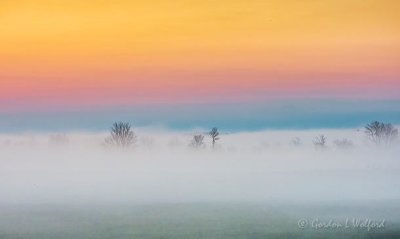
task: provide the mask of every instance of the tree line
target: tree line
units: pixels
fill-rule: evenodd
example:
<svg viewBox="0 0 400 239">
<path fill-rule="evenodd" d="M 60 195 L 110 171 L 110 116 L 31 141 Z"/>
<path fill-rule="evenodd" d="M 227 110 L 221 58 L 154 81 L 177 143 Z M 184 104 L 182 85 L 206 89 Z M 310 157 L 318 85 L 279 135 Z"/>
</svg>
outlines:
<svg viewBox="0 0 400 239">
<path fill-rule="evenodd" d="M 132 125 L 128 122 L 115 122 L 112 126 L 110 131 L 110 135 L 106 138 L 104 142 L 106 146 L 117 147 L 125 148 L 134 146 L 137 142 L 137 136 L 134 131 Z M 197 134 L 193 136 L 193 137 L 189 145 L 190 147 L 197 148 L 201 148 L 205 147 L 204 138 L 204 134 Z M 216 143 L 220 138 L 219 136 L 220 134 L 217 127 L 213 127 L 208 133 L 212 141 L 212 146 L 214 149 Z"/>
<path fill-rule="evenodd" d="M 391 145 L 398 137 L 398 130 L 390 123 L 385 123 L 377 121 L 373 121 L 364 127 L 364 132 L 368 139 L 374 144 L 378 146 L 383 145 Z M 131 124 L 127 122 L 115 122 L 111 128 L 110 135 L 105 140 L 105 145 L 115 147 L 127 148 L 135 145 L 137 141 L 137 137 Z M 204 138 L 205 138 L 203 134 L 194 134 L 189 146 L 193 148 L 205 148 Z M 318 135 L 313 141 L 314 146 L 318 149 L 323 149 L 327 147 L 327 137 L 324 135 Z M 217 127 L 213 127 L 207 134 L 211 138 L 212 148 L 214 148 L 218 140 L 220 140 L 220 134 Z M 334 144 L 341 148 L 348 148 L 352 147 L 352 142 L 347 139 L 343 139 L 339 140 L 335 140 Z M 299 138 L 295 138 L 292 142 L 296 145 L 302 144 Z"/>
</svg>

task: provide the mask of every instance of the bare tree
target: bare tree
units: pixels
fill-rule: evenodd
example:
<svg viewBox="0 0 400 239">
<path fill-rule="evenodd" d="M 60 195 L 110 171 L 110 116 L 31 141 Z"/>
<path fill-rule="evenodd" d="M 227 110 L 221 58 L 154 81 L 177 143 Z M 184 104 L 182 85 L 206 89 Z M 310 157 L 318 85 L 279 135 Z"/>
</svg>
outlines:
<svg viewBox="0 0 400 239">
<path fill-rule="evenodd" d="M 197 134 L 199 135 L 194 135 L 192 140 L 190 144 L 191 147 L 196 148 L 200 148 L 204 147 L 204 141 L 203 143 L 204 137 L 202 134 Z"/>
<path fill-rule="evenodd" d="M 334 141 L 334 145 L 335 144 L 337 148 L 344 149 L 349 149 L 354 147 L 353 143 L 352 141 L 345 138 L 341 139 L 338 139 Z"/>
<path fill-rule="evenodd" d="M 214 149 L 216 141 L 220 139 L 218 136 L 219 136 L 219 133 L 217 128 L 215 127 L 213 128 L 212 128 L 210 132 L 209 133 L 209 134 L 212 139 L 212 146 Z"/>
<path fill-rule="evenodd" d="M 376 121 L 373 121 L 365 126 L 365 131 L 364 131 L 369 139 L 370 140 L 377 145 L 389 145 L 397 139 L 398 135 L 398 131 L 392 124 L 388 123 L 384 123 Z"/>
<path fill-rule="evenodd" d="M 316 149 L 325 149 L 326 147 L 326 140 L 327 140 L 326 136 L 322 135 L 317 136 L 313 141 L 314 146 L 315 144 Z"/>
<path fill-rule="evenodd" d="M 114 123 L 111 129 L 111 135 L 105 139 L 105 144 L 109 146 L 114 146 L 121 147 L 125 148 L 133 146 L 136 142 L 137 138 L 131 127 L 130 123 L 119 122 L 115 122 L 117 123 Z"/>
</svg>

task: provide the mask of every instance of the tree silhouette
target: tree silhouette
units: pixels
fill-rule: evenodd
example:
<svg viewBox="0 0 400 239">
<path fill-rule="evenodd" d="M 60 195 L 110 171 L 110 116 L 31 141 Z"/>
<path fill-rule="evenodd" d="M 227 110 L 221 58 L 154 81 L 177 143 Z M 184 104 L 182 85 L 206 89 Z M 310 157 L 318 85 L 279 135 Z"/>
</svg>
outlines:
<svg viewBox="0 0 400 239">
<path fill-rule="evenodd" d="M 200 148 L 204 147 L 204 141 L 203 143 L 204 137 L 202 134 L 197 134 L 199 135 L 194 135 L 192 140 L 190 144 L 191 147 L 196 148 Z"/>
<path fill-rule="evenodd" d="M 381 145 L 383 144 L 388 145 L 395 141 L 397 139 L 398 135 L 398 131 L 392 124 L 388 123 L 384 123 L 376 121 L 373 121 L 365 126 L 365 132 L 367 136 L 371 141 L 377 145 Z"/>
<path fill-rule="evenodd" d="M 109 146 L 114 146 L 121 147 L 125 148 L 133 146 L 136 142 L 137 138 L 131 127 L 130 123 L 119 122 L 115 122 L 117 123 L 114 123 L 111 129 L 111 135 L 105 139 L 105 144 Z"/>
<path fill-rule="evenodd" d="M 327 140 L 326 136 L 322 135 L 320 135 L 316 137 L 313 141 L 314 145 L 315 145 L 316 149 L 325 149 L 326 147 L 326 140 Z"/>
<path fill-rule="evenodd" d="M 209 134 L 212 139 L 212 146 L 214 149 L 216 141 L 220 139 L 218 136 L 219 136 L 219 133 L 217 128 L 215 127 L 213 128 L 212 128 L 210 132 L 209 133 Z"/>
</svg>

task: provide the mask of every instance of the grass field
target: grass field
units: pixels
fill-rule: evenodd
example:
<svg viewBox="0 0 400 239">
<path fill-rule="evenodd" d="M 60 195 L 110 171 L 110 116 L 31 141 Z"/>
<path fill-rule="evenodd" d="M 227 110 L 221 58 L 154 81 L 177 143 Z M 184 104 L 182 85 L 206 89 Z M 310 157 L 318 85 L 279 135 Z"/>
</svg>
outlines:
<svg viewBox="0 0 400 239">
<path fill-rule="evenodd" d="M 175 239 L 204 238 L 214 238 L 218 239 L 229 238 L 400 238 L 400 206 L 394 202 L 368 202 L 360 203 L 354 203 L 303 204 L 277 203 L 256 204 L 242 203 L 229 204 L 225 203 L 154 204 L 142 205 L 93 205 L 89 206 L 67 205 L 29 205 L 2 206 L 0 217 L 0 238 L 15 239 L 20 238 L 39 239 L 52 239 L 56 238 L 71 239 L 84 238 L 88 239 L 133 238 L 171 238 Z M 344 223 L 347 217 L 350 221 L 354 218 L 358 219 L 385 220 L 384 227 L 367 230 L 367 228 L 356 228 L 349 224 L 350 228 L 312 228 L 311 222 L 317 219 L 321 222 L 327 222 L 331 219 L 337 223 Z M 303 218 L 310 223 L 305 228 L 299 228 L 298 221 Z"/>
</svg>

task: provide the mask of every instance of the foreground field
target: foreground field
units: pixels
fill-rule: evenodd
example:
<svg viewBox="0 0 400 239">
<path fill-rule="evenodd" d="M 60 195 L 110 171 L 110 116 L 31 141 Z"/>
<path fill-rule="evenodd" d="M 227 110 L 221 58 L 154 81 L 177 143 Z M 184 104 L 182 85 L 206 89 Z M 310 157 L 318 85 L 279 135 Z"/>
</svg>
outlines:
<svg viewBox="0 0 400 239">
<path fill-rule="evenodd" d="M 91 238 L 95 239 L 126 238 L 171 238 L 175 239 L 202 238 L 353 238 L 400 238 L 400 206 L 394 202 L 364 202 L 317 204 L 284 204 L 275 202 L 263 204 L 245 204 L 237 203 L 233 204 L 219 203 L 163 204 L 141 205 L 95 205 L 88 206 L 76 205 L 34 205 L 2 206 L 0 217 L 0 238 L 10 239 L 25 238 L 34 239 L 61 238 L 66 239 Z M 354 227 L 350 221 L 348 228 L 329 227 L 325 228 L 316 228 L 311 225 L 312 221 L 327 222 L 331 220 L 337 224 L 344 224 L 346 219 L 369 219 L 376 221 L 385 220 L 383 228 Z M 299 220 L 306 220 L 310 223 L 303 228 L 299 224 Z"/>
</svg>

